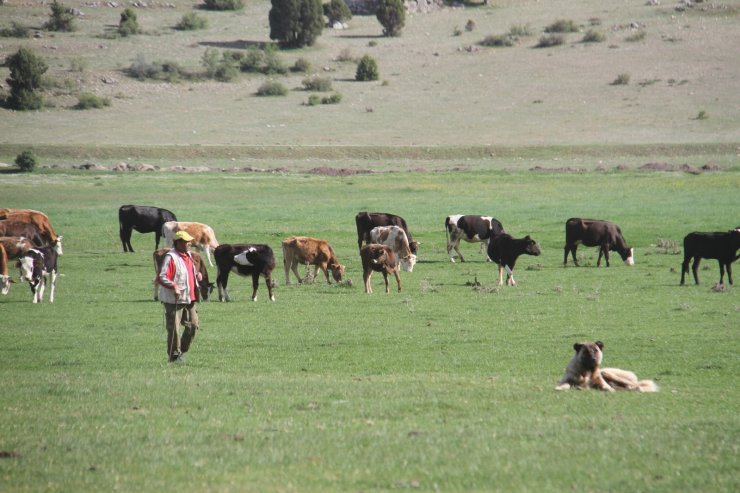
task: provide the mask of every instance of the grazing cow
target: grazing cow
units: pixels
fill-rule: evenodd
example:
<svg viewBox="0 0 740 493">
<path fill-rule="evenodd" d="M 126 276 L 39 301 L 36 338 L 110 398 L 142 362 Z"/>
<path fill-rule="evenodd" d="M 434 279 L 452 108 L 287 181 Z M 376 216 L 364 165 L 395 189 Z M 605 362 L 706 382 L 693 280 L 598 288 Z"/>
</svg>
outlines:
<svg viewBox="0 0 740 493">
<path fill-rule="evenodd" d="M 729 281 L 733 285 L 731 264 L 739 258 L 737 252 L 740 247 L 740 228 L 725 232 L 692 232 L 684 237 L 684 260 L 682 266 L 681 280 L 680 284 L 684 286 L 685 275 L 688 271 L 690 261 L 693 257 L 692 271 L 695 280 L 695 284 L 699 284 L 698 271 L 701 258 L 718 259 L 720 270 L 720 279 L 719 284 L 723 285 L 724 272 L 726 267 Z"/>
<path fill-rule="evenodd" d="M 124 252 L 134 252 L 131 243 L 131 236 L 132 230 L 142 233 L 155 233 L 155 250 L 158 249 L 164 223 L 177 220 L 175 214 L 168 210 L 156 207 L 131 205 L 124 205 L 119 208 L 119 233 Z"/>
<path fill-rule="evenodd" d="M 256 302 L 258 285 L 260 275 L 264 276 L 270 301 L 276 301 L 273 292 L 273 283 L 271 274 L 276 264 L 272 249 L 267 244 L 222 244 L 213 251 L 217 267 L 217 285 L 220 301 L 231 301 L 227 288 L 228 278 L 231 271 L 243 276 L 251 275 L 253 288 L 252 300 Z"/>
<path fill-rule="evenodd" d="M 282 245 L 284 260 L 284 268 L 286 281 L 286 285 L 290 284 L 289 272 L 292 270 L 299 283 L 303 283 L 306 279 L 300 277 L 297 267 L 298 264 L 313 265 L 314 269 L 313 277 L 315 278 L 320 267 L 326 278 L 328 284 L 332 284 L 328 274 L 330 270 L 335 282 L 341 282 L 345 274 L 345 266 L 340 264 L 332 248 L 327 241 L 310 237 L 298 236 L 294 236 L 283 240 Z"/>
<path fill-rule="evenodd" d="M 502 225 L 497 219 L 487 216 L 465 215 L 452 215 L 445 218 L 445 226 L 447 238 L 447 251 L 450 258 L 451 262 L 455 263 L 454 256 L 450 253 L 454 249 L 457 253 L 461 262 L 465 261 L 463 256 L 459 249 L 459 245 L 461 240 L 471 243 L 478 242 L 482 242 L 481 247 L 481 253 L 487 245 L 491 236 L 497 234 L 506 233 Z"/>
<path fill-rule="evenodd" d="M 412 272 L 417 259 L 416 255 L 412 254 L 405 232 L 399 226 L 381 226 L 373 228 L 370 234 L 371 243 L 376 244 L 382 244 L 390 247 L 396 255 L 400 262 L 402 267 L 405 272 Z"/>
<path fill-rule="evenodd" d="M 46 283 L 46 278 L 49 278 L 50 288 L 49 302 L 53 303 L 54 299 L 58 268 L 57 264 L 58 260 L 58 254 L 55 248 L 51 247 L 41 247 L 32 249 L 27 252 L 19 259 L 18 263 L 20 271 L 21 279 L 29 282 L 33 296 L 33 303 L 42 303 Z"/>
<path fill-rule="evenodd" d="M 385 284 L 385 292 L 389 294 L 388 274 L 393 273 L 396 279 L 399 293 L 401 290 L 401 283 L 399 275 L 399 267 L 397 259 L 391 248 L 385 245 L 375 244 L 369 244 L 361 248 L 360 253 L 363 270 L 363 277 L 365 289 L 365 293 L 372 294 L 371 276 L 373 271 L 381 272 L 384 278 Z"/>
<path fill-rule="evenodd" d="M 0 293 L 3 295 L 7 295 L 9 291 L 11 280 L 8 271 L 8 257 L 5 249 L 2 243 L 0 243 Z"/>
<path fill-rule="evenodd" d="M 535 241 L 528 235 L 524 238 L 516 239 L 506 233 L 492 236 L 489 242 L 487 252 L 490 259 L 494 262 L 498 264 L 498 286 L 503 285 L 503 271 L 506 270 L 507 274 L 506 285 L 516 286 L 513 276 L 513 270 L 518 257 L 523 254 L 539 256 L 541 252 L 539 247 Z"/>
<path fill-rule="evenodd" d="M 634 250 L 626 242 L 618 225 L 609 221 L 575 218 L 571 218 L 566 221 L 566 242 L 564 250 L 564 264 L 566 266 L 569 252 L 572 254 L 574 264 L 578 266 L 576 251 L 579 244 L 591 247 L 599 246 L 599 254 L 596 267 L 600 266 L 602 254 L 606 261 L 606 266 L 609 267 L 609 250 L 617 251 L 626 265 L 630 266 L 634 265 Z"/>
<path fill-rule="evenodd" d="M 380 226 L 390 226 L 394 225 L 403 229 L 406 234 L 411 252 L 417 255 L 417 249 L 418 243 L 413 240 L 405 221 L 402 217 L 393 214 L 372 212 L 359 212 L 356 216 L 356 223 L 358 238 L 358 248 L 361 249 L 363 241 L 367 244 L 371 243 L 369 235 L 373 228 Z"/>
<path fill-rule="evenodd" d="M 0 220 L 7 221 L 12 221 L 25 223 L 33 225 L 38 232 L 38 235 L 42 238 L 43 244 L 55 247 L 59 255 L 63 255 L 62 241 L 63 237 L 56 234 L 47 215 L 42 212 L 29 209 L 6 209 L 0 209 Z"/>
<path fill-rule="evenodd" d="M 211 253 L 219 244 L 212 228 L 208 225 L 196 222 L 185 222 L 169 221 L 163 224 L 162 231 L 165 241 L 165 246 L 172 247 L 174 234 L 183 229 L 193 237 L 192 246 L 205 252 L 210 266 L 214 266 L 211 260 Z"/>
<path fill-rule="evenodd" d="M 210 295 L 216 285 L 209 282 L 209 278 L 208 273 L 202 258 L 197 252 L 191 252 L 194 265 L 195 271 L 201 275 L 201 279 L 197 281 L 197 287 L 196 292 L 198 301 L 209 301 Z M 163 264 L 165 255 L 170 249 L 164 248 L 153 251 L 153 258 L 155 274 L 154 285 L 154 300 L 158 302 L 159 286 L 157 280 Z"/>
<path fill-rule="evenodd" d="M 0 242 L 4 247 L 9 260 L 19 258 L 29 250 L 36 246 L 31 241 L 24 237 L 14 236 L 0 236 Z"/>
<path fill-rule="evenodd" d="M 45 224 L 38 225 L 44 221 L 29 220 L 30 216 L 24 217 L 18 214 L 8 214 L 6 219 L 0 220 L 0 236 L 23 236 L 29 239 L 37 246 L 53 246 L 60 256 L 63 252 L 62 241 L 63 237 L 56 235 L 50 224 Z"/>
</svg>

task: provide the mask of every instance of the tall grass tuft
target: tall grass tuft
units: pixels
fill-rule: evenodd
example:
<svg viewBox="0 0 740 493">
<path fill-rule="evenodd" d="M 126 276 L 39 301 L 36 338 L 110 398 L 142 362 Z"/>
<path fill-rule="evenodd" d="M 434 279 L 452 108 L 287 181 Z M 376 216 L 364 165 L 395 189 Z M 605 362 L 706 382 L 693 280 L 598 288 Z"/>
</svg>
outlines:
<svg viewBox="0 0 740 493">
<path fill-rule="evenodd" d="M 559 34 L 542 35 L 538 42 L 535 46 L 537 48 L 546 48 L 558 46 L 564 44 L 565 40 L 564 36 Z"/>
<path fill-rule="evenodd" d="M 579 28 L 577 24 L 572 20 L 560 19 L 547 26 L 544 30 L 547 33 L 563 33 L 578 32 Z"/>
</svg>

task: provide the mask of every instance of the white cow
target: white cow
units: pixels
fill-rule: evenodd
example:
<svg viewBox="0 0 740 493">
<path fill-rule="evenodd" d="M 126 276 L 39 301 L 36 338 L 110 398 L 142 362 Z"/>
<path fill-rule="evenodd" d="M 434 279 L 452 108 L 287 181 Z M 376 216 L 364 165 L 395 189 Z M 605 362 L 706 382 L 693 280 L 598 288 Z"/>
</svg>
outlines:
<svg viewBox="0 0 740 493">
<path fill-rule="evenodd" d="M 397 226 L 380 226 L 372 229 L 370 233 L 371 244 L 380 244 L 388 246 L 396 255 L 400 261 L 401 266 L 405 272 L 412 272 L 417 259 L 416 255 L 411 252 L 406 234 L 403 229 Z"/>
<path fill-rule="evenodd" d="M 165 246 L 172 247 L 174 235 L 180 230 L 184 230 L 193 237 L 192 246 L 204 252 L 205 252 L 210 266 L 214 266 L 211 257 L 211 252 L 215 250 L 219 245 L 214 232 L 212 228 L 206 224 L 195 222 L 169 221 L 163 224 L 162 233 L 165 240 Z"/>
</svg>

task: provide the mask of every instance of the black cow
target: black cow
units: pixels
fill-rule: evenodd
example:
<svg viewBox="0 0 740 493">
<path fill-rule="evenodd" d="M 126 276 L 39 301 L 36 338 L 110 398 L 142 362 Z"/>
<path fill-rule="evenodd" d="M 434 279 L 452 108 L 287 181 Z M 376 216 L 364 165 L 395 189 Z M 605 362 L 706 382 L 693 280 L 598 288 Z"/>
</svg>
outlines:
<svg viewBox="0 0 740 493">
<path fill-rule="evenodd" d="M 477 242 L 483 242 L 481 245 L 481 252 L 487 244 L 492 234 L 500 234 L 505 232 L 501 223 L 497 219 L 487 216 L 465 215 L 453 215 L 445 217 L 445 225 L 447 237 L 447 252 L 450 257 L 451 263 L 455 261 L 451 252 L 453 248 L 457 253 L 461 262 L 465 261 L 463 256 L 459 249 L 459 245 L 461 240 L 472 243 Z"/>
<path fill-rule="evenodd" d="M 416 254 L 418 243 L 413 240 L 408 228 L 405 220 L 401 217 L 393 214 L 387 213 L 369 212 L 363 211 L 356 214 L 356 223 L 358 238 L 358 248 L 361 249 L 363 241 L 367 244 L 370 244 L 370 233 L 373 228 L 380 226 L 397 226 L 404 230 L 406 234 L 411 252 Z"/>
<path fill-rule="evenodd" d="M 159 248 L 159 244 L 162 233 L 162 228 L 165 222 L 177 220 L 175 214 L 168 210 L 156 207 L 131 205 L 124 205 L 119 208 L 119 217 L 120 237 L 124 252 L 134 252 L 130 242 L 132 230 L 142 233 L 147 233 L 154 232 L 156 236 L 155 245 L 155 250 Z"/>
<path fill-rule="evenodd" d="M 31 249 L 21 256 L 17 263 L 20 270 L 20 274 L 21 280 L 25 280 L 29 282 L 33 297 L 33 303 L 42 303 L 47 276 L 49 278 L 50 288 L 49 302 L 53 304 L 55 292 L 58 268 L 58 253 L 54 247 L 46 246 Z"/>
<path fill-rule="evenodd" d="M 694 259 L 692 269 L 695 283 L 699 285 L 698 270 L 701 258 L 718 259 L 720 270 L 720 279 L 719 284 L 723 285 L 724 272 L 726 266 L 729 283 L 733 285 L 731 264 L 739 258 L 737 252 L 740 247 L 740 228 L 726 232 L 692 232 L 684 237 L 684 260 L 682 266 L 681 280 L 680 284 L 684 285 L 685 275 L 688 271 L 690 259 Z"/>
<path fill-rule="evenodd" d="M 539 247 L 535 241 L 528 235 L 524 238 L 516 239 L 506 233 L 491 236 L 487 249 L 488 257 L 494 262 L 498 264 L 498 284 L 500 287 L 503 283 L 502 276 L 505 269 L 507 273 L 507 277 L 506 281 L 507 285 L 515 286 L 516 283 L 513 277 L 513 269 L 519 256 L 523 254 L 539 256 L 541 252 Z"/>
<path fill-rule="evenodd" d="M 242 276 L 251 275 L 253 288 L 252 301 L 256 301 L 258 285 L 260 275 L 264 276 L 270 300 L 275 301 L 273 293 L 273 283 L 271 274 L 276 264 L 272 249 L 266 244 L 221 244 L 214 250 L 214 256 L 217 268 L 217 285 L 220 301 L 231 301 L 227 288 L 229 273 L 233 271 Z"/>
<path fill-rule="evenodd" d="M 626 242 L 618 225 L 609 221 L 577 218 L 567 219 L 565 228 L 566 240 L 564 251 L 564 266 L 567 265 L 568 254 L 571 253 L 575 265 L 579 266 L 576 256 L 576 251 L 579 244 L 591 247 L 599 246 L 599 254 L 596 267 L 600 266 L 602 254 L 606 261 L 606 266 L 609 267 L 609 251 L 617 251 L 626 265 L 634 266 L 634 250 Z"/>
</svg>

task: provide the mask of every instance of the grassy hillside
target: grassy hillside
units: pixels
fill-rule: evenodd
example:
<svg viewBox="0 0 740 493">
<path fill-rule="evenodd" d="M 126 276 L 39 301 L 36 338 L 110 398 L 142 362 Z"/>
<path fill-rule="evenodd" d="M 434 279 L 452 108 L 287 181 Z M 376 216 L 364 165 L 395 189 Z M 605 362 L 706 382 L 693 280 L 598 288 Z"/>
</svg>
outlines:
<svg viewBox="0 0 740 493">
<path fill-rule="evenodd" d="M 122 145 L 337 146 L 526 146 L 555 145 L 737 143 L 739 114 L 735 99 L 740 70 L 733 48 L 740 44 L 740 1 L 706 2 L 679 13 L 673 1 L 651 7 L 641 0 L 604 3 L 600 0 L 492 1 L 486 6 L 455 8 L 410 17 L 400 38 L 382 38 L 380 25 L 373 16 L 354 16 L 347 31 L 326 29 L 314 47 L 279 53 L 288 66 L 301 56 L 310 61 L 318 74 L 331 77 L 334 89 L 344 95 L 340 105 L 304 106 L 310 94 L 300 88 L 304 73 L 277 78 L 292 91 L 285 97 L 255 97 L 255 91 L 268 77 L 244 74 L 232 83 L 204 82 L 161 83 L 136 81 L 123 73 L 139 55 L 148 61 L 174 61 L 191 70 L 201 70 L 200 59 L 208 48 L 243 51 L 251 45 L 269 42 L 268 1 L 250 1 L 242 12 L 196 12 L 208 18 L 208 30 L 182 32 L 172 29 L 185 13 L 193 11 L 195 2 L 150 3 L 151 7 L 136 9 L 144 34 L 120 39 L 113 35 L 122 9 L 72 0 L 64 4 L 82 10 L 76 33 L 42 33 L 39 39 L 2 38 L 0 56 L 7 56 L 23 45 L 32 47 L 50 63 L 49 75 L 58 86 L 49 90 L 51 108 L 38 112 L 0 111 L 0 144 Z M 48 5 L 10 0 L 0 7 L 0 26 L 16 21 L 37 28 L 48 18 Z M 560 19 L 574 20 L 581 32 L 567 34 L 561 47 L 535 49 L 545 27 Z M 344 57 L 357 58 L 367 53 L 377 59 L 381 75 L 378 82 L 354 82 L 356 63 L 337 61 Z M 477 44 L 488 35 L 504 34 L 517 25 L 528 25 L 532 33 L 509 48 L 486 48 Z M 110 98 L 113 106 L 98 110 L 77 111 L 68 109 L 77 102 L 76 94 L 84 91 Z M 601 32 L 606 39 L 599 43 L 581 43 L 588 28 Z M 629 85 L 611 85 L 620 73 L 630 75 Z M 626 40 L 638 32 L 646 33 L 640 41 Z M 472 19 L 474 31 L 463 28 Z M 8 69 L 0 69 L 4 81 Z"/>
</svg>

